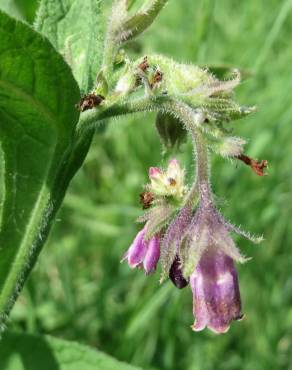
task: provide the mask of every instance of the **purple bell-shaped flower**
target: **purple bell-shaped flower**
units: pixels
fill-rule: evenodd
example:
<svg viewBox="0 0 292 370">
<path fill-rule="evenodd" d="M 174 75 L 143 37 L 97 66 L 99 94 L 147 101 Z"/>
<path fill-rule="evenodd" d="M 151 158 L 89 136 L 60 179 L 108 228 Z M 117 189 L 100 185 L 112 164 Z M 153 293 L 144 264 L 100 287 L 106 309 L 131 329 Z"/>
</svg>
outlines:
<svg viewBox="0 0 292 370">
<path fill-rule="evenodd" d="M 196 321 L 192 327 L 194 331 L 200 331 L 207 327 L 216 333 L 224 333 L 228 331 L 230 324 L 233 320 L 240 320 L 243 316 L 241 312 L 241 303 L 240 296 L 237 273 L 232 259 L 223 252 L 211 245 L 203 254 L 194 272 L 190 277 L 190 283 L 193 294 L 193 311 Z"/>
</svg>

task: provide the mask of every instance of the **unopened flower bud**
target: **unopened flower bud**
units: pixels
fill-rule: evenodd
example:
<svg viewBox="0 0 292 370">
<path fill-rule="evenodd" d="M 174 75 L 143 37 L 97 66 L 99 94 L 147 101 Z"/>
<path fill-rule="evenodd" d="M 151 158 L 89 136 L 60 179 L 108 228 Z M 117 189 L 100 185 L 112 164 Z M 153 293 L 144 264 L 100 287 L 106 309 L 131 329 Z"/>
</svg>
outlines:
<svg viewBox="0 0 292 370">
<path fill-rule="evenodd" d="M 146 254 L 143 261 L 143 266 L 146 273 L 147 274 L 149 274 L 155 270 L 160 256 L 160 239 L 158 235 L 156 235 L 150 239 L 148 243 L 147 248 Z"/>
<path fill-rule="evenodd" d="M 149 176 L 151 180 L 156 180 L 162 178 L 163 174 L 162 170 L 160 168 L 156 167 L 150 167 L 149 170 Z"/>
<path fill-rule="evenodd" d="M 145 232 L 143 228 L 136 236 L 132 244 L 126 253 L 123 259 L 123 260 L 127 259 L 128 263 L 131 268 L 134 268 L 138 266 L 142 263 L 147 251 L 147 244 L 144 240 L 144 238 Z"/>
<path fill-rule="evenodd" d="M 128 264 L 131 268 L 139 267 L 143 266 L 147 275 L 155 271 L 160 255 L 160 239 L 159 235 L 155 235 L 149 240 L 145 240 L 146 226 L 138 233 L 129 249 L 127 251 L 122 260 L 122 261 L 127 260 Z"/>
<path fill-rule="evenodd" d="M 180 265 L 180 261 L 178 256 L 177 255 L 170 269 L 169 273 L 169 277 L 175 286 L 179 289 L 181 289 L 187 286 L 188 284 L 188 280 L 187 280 L 183 277 L 182 270 Z"/>
</svg>

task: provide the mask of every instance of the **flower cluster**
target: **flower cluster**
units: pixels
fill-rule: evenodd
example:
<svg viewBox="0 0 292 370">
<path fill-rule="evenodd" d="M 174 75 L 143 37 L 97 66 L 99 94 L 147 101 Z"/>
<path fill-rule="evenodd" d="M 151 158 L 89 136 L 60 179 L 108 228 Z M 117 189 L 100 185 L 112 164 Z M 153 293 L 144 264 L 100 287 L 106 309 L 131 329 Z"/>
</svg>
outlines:
<svg viewBox="0 0 292 370">
<path fill-rule="evenodd" d="M 260 241 L 227 222 L 214 206 L 210 189 L 208 184 L 201 184 L 199 201 L 196 206 L 189 202 L 187 197 L 188 189 L 184 182 L 184 171 L 177 160 L 173 159 L 169 163 L 166 171 L 156 167 L 151 167 L 149 171 L 150 184 L 146 186 L 147 191 L 151 193 L 152 198 L 151 206 L 139 220 L 145 222 L 143 229 L 138 233 L 123 259 L 127 261 L 131 268 L 143 267 L 146 274 L 154 272 L 160 259 L 162 272 L 161 280 L 168 276 L 175 286 L 180 289 L 190 285 L 193 295 L 193 312 L 196 320 L 192 327 L 193 331 L 200 331 L 207 327 L 216 333 L 225 333 L 233 320 L 242 320 L 241 304 L 238 280 L 234 262 L 245 262 L 246 258 L 239 251 L 230 235 L 232 230 L 256 242 Z"/>
</svg>

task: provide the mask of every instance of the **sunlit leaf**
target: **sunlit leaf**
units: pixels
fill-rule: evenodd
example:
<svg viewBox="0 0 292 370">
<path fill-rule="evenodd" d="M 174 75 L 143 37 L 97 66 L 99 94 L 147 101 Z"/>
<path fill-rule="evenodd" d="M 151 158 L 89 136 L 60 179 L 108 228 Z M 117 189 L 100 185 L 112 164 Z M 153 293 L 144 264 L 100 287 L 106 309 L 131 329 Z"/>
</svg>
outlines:
<svg viewBox="0 0 292 370">
<path fill-rule="evenodd" d="M 101 0 L 65 0 L 61 1 L 47 0 L 42 0 L 39 9 L 35 26 L 37 30 L 46 36 L 63 56 L 72 69 L 75 77 L 83 91 L 87 91 L 92 88 L 96 77 L 99 71 L 103 43 L 102 34 L 102 23 L 99 16 L 101 11 Z"/>
</svg>

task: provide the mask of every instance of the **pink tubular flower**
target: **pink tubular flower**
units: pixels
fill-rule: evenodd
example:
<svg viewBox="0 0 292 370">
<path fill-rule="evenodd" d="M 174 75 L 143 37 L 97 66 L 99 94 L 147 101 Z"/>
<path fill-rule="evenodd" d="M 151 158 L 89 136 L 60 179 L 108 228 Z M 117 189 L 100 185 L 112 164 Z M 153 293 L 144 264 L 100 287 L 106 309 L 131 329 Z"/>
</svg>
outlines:
<svg viewBox="0 0 292 370">
<path fill-rule="evenodd" d="M 211 246 L 202 256 L 199 263 L 190 278 L 190 283 L 193 294 L 193 311 L 196 321 L 192 327 L 194 331 L 200 331 L 207 327 L 216 333 L 220 334 L 228 331 L 230 324 L 233 320 L 240 320 L 243 316 L 241 312 L 241 303 L 240 296 L 237 273 L 232 259 L 221 251 Z"/>
<path fill-rule="evenodd" d="M 132 244 L 127 251 L 122 261 L 127 260 L 128 264 L 131 268 L 139 267 L 143 266 L 146 274 L 149 274 L 155 271 L 160 255 L 160 239 L 159 235 L 155 235 L 149 240 L 144 240 L 146 228 L 145 226 L 136 236 Z"/>
</svg>

